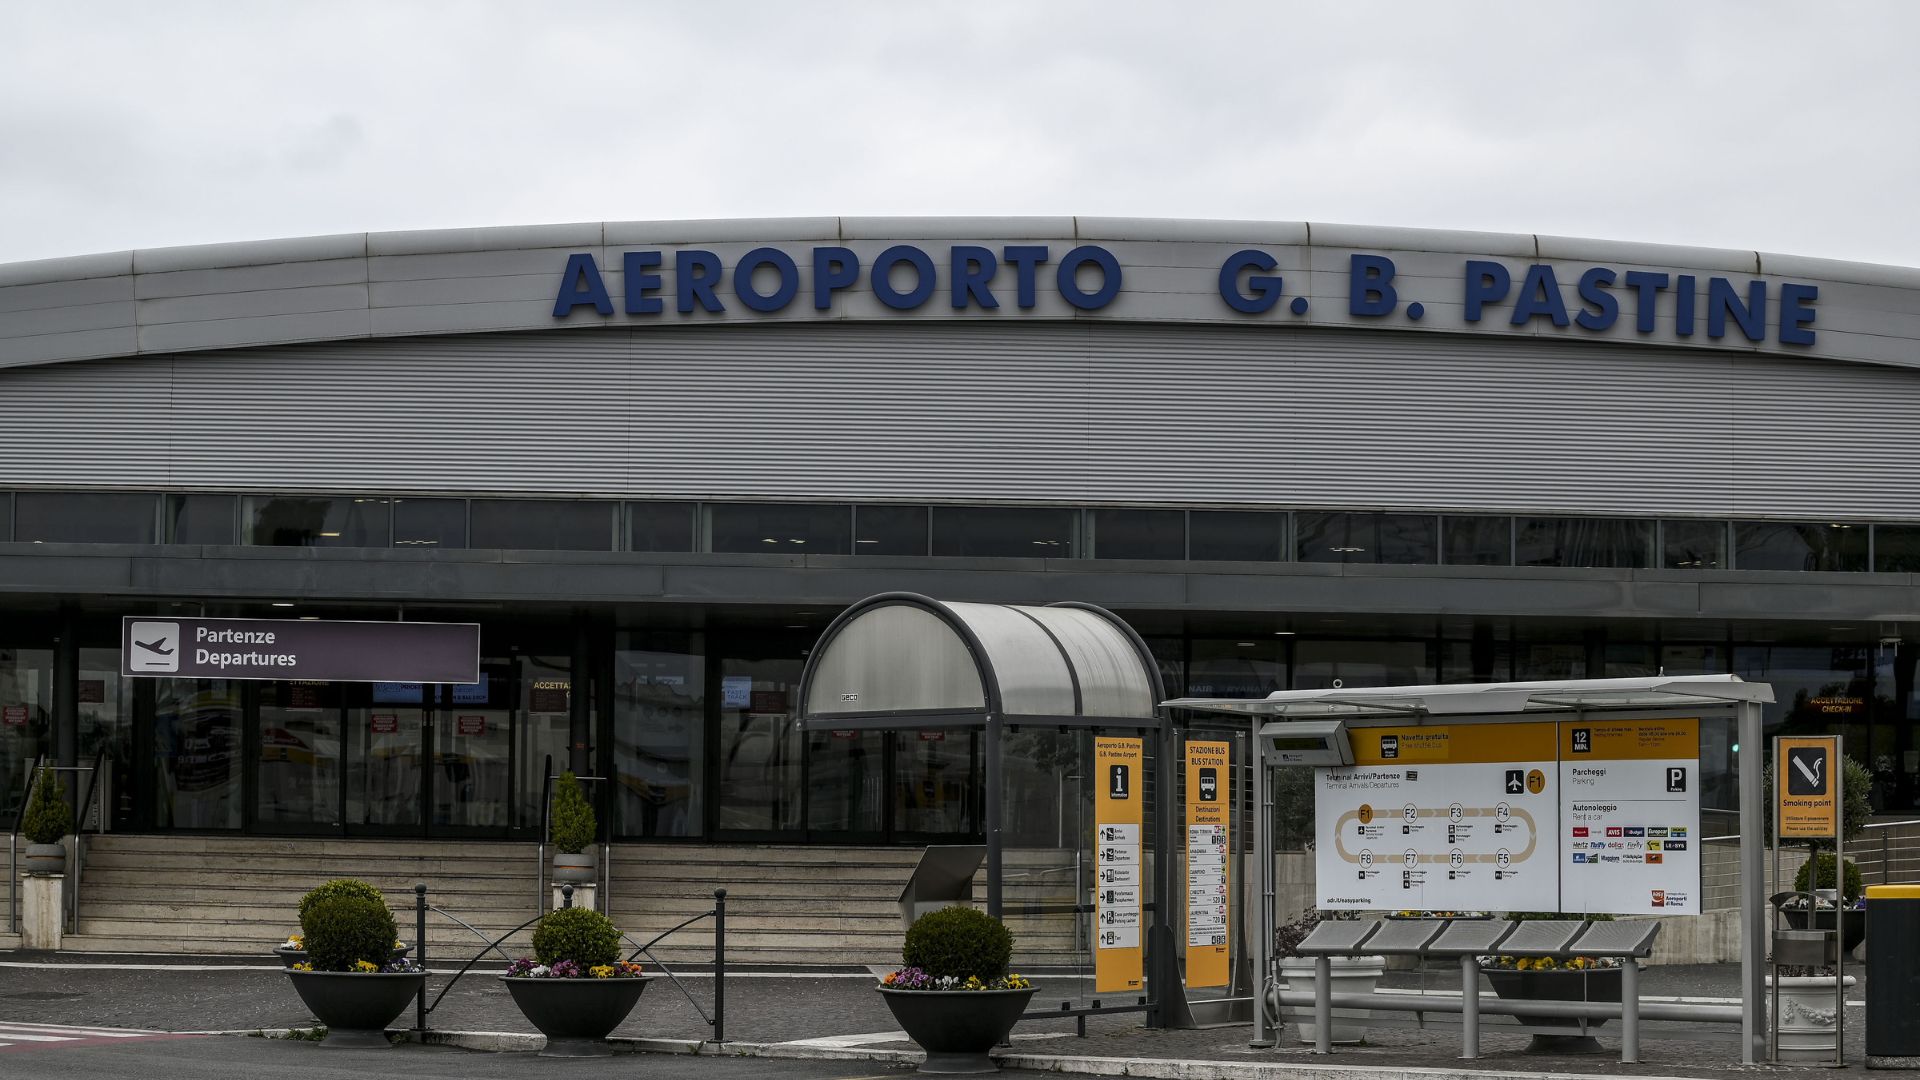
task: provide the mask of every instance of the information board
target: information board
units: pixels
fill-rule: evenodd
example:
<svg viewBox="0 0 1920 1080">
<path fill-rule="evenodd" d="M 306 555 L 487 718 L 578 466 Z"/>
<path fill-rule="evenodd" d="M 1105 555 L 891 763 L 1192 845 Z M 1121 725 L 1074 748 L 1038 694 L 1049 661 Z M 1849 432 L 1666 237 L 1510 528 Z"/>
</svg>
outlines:
<svg viewBox="0 0 1920 1080">
<path fill-rule="evenodd" d="M 1560 724 L 1560 774 L 1563 822 L 1561 911 L 1571 913 L 1660 914 L 1698 914 L 1700 910 L 1698 719 L 1565 721 Z"/>
<path fill-rule="evenodd" d="M 1316 769 L 1316 906 L 1323 909 L 1372 910 L 1556 910 L 1559 898 L 1553 839 L 1559 833 L 1555 722 L 1351 729 L 1355 766 Z"/>
<path fill-rule="evenodd" d="M 1093 842 L 1096 868 L 1094 947 L 1096 993 L 1136 991 L 1144 988 L 1142 897 L 1145 881 L 1145 865 L 1142 850 L 1144 741 L 1139 738 L 1094 738 L 1096 775 L 1101 786 L 1095 806 Z"/>
<path fill-rule="evenodd" d="M 1190 987 L 1226 986 L 1230 980 L 1229 947 L 1230 906 L 1229 875 L 1230 833 L 1230 743 L 1222 741 L 1189 741 L 1186 745 L 1187 912 L 1186 984 Z"/>
</svg>

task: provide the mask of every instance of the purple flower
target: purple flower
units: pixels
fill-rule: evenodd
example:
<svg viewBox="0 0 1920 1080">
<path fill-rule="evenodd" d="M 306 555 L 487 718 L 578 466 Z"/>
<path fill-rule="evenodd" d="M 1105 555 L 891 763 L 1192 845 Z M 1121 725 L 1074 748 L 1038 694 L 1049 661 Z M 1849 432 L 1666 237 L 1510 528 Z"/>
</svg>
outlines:
<svg viewBox="0 0 1920 1080">
<path fill-rule="evenodd" d="M 581 978 L 582 972 L 580 967 L 574 960 L 568 959 L 559 961 L 552 965 L 551 970 L 552 977 L 561 978 Z"/>
</svg>

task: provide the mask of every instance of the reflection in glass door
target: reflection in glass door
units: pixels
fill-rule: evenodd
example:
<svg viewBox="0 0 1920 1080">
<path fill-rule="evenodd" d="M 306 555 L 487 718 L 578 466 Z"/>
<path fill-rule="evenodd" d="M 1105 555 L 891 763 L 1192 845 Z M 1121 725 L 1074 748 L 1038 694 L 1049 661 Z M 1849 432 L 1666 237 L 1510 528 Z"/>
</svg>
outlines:
<svg viewBox="0 0 1920 1080">
<path fill-rule="evenodd" d="M 833 840 L 880 839 L 884 826 L 884 733 L 877 731 L 836 730 L 814 732 L 808 735 L 808 829 L 810 835 L 833 834 Z"/>
<path fill-rule="evenodd" d="M 260 683 L 254 820 L 257 824 L 277 829 L 309 827 L 340 827 L 341 685 L 307 680 Z"/>
<path fill-rule="evenodd" d="M 570 713 L 574 688 L 566 656 L 520 656 L 519 663 L 521 689 L 517 699 L 522 707 L 515 734 L 515 766 L 518 808 L 514 827 L 538 831 L 544 819 L 542 802 L 548 776 L 557 776 L 569 768 Z M 588 800 L 596 800 L 597 793 L 583 785 Z M 552 773 L 545 772 L 550 758 Z"/>
<path fill-rule="evenodd" d="M 416 834 L 423 819 L 425 728 L 429 713 L 424 703 L 423 688 L 419 683 L 374 683 L 370 689 L 370 706 L 348 709 L 347 733 L 348 757 L 346 816 L 349 830 L 375 833 L 397 829 Z"/>
<path fill-rule="evenodd" d="M 229 680 L 199 679 L 157 679 L 155 693 L 154 735 L 155 757 L 155 825 L 164 828 L 199 829 L 238 829 L 242 823 L 241 726 L 243 718 L 239 684 Z"/>
<path fill-rule="evenodd" d="M 980 829 L 974 815 L 976 783 L 975 777 L 977 732 L 963 729 L 904 730 L 895 734 L 894 777 L 894 827 L 896 834 L 923 835 L 974 834 Z"/>
<path fill-rule="evenodd" d="M 722 661 L 721 688 L 718 827 L 724 831 L 747 833 L 793 832 L 803 828 L 803 740 L 793 708 L 803 664 L 802 659 L 782 657 L 760 659 L 726 659 Z"/>
<path fill-rule="evenodd" d="M 441 704 L 429 725 L 433 769 L 429 784 L 432 807 L 431 831 L 442 833 L 465 830 L 503 831 L 509 826 L 510 768 L 513 686 L 511 669 L 491 662 L 483 665 L 481 683 L 436 687 Z"/>
</svg>

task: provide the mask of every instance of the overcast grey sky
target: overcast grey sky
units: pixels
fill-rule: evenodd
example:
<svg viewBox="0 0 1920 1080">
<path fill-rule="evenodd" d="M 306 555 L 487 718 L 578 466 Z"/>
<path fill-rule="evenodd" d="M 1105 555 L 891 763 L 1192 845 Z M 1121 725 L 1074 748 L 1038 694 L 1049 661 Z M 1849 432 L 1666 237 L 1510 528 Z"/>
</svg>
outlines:
<svg viewBox="0 0 1920 1080">
<path fill-rule="evenodd" d="M 1608 237 L 1920 265 L 1918 4 L 1766 2 L 1250 3 L 723 3 L 464 2 L 0 3 L 0 262 L 109 250 L 327 233 L 596 220 L 875 214 L 1065 214 L 1323 221 Z"/>
</svg>

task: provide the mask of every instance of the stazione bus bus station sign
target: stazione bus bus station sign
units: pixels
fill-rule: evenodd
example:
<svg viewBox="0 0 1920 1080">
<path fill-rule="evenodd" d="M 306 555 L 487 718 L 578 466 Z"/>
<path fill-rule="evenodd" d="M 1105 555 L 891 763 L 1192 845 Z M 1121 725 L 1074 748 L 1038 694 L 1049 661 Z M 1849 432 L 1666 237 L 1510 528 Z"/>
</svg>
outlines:
<svg viewBox="0 0 1920 1080">
<path fill-rule="evenodd" d="M 123 620 L 121 650 L 123 676 L 232 679 L 471 684 L 479 681 L 479 628 L 477 624 L 160 617 L 127 616 Z"/>
</svg>

